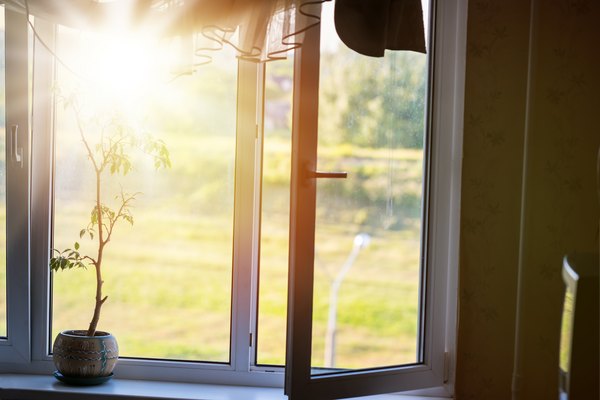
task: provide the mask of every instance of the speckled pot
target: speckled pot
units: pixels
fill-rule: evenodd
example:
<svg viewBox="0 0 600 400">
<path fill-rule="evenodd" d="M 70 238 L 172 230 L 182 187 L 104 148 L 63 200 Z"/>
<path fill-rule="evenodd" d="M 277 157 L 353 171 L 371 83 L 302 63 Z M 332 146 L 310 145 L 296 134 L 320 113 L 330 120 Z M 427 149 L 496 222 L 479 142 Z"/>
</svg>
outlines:
<svg viewBox="0 0 600 400">
<path fill-rule="evenodd" d="M 103 377 L 111 374 L 118 360 L 118 345 L 115 337 L 108 332 L 97 331 L 93 337 L 86 335 L 86 331 L 78 330 L 67 330 L 58 334 L 53 345 L 53 360 L 58 371 L 64 376 L 76 378 L 82 378 Z"/>
</svg>

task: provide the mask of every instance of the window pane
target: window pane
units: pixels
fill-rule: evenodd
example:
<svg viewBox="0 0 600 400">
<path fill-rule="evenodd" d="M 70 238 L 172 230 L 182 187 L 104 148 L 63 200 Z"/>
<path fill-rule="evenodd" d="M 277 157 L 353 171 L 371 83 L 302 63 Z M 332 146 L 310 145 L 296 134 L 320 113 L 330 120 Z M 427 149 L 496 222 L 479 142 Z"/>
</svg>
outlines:
<svg viewBox="0 0 600 400">
<path fill-rule="evenodd" d="M 6 210 L 5 151 L 6 136 L 5 131 L 5 56 L 4 45 L 5 41 L 4 16 L 4 6 L 0 6 L 0 102 L 0 132 L 1 136 L 0 145 L 0 337 L 7 337 L 6 300 L 7 289 L 6 286 Z"/>
<path fill-rule="evenodd" d="M 388 52 L 384 58 L 365 57 L 346 48 L 339 40 L 333 29 L 331 5 L 326 3 L 323 10 L 324 20 L 321 43 L 318 170 L 323 171 L 348 171 L 348 179 L 322 179 L 318 182 L 316 220 L 312 367 L 359 369 L 414 363 L 419 361 L 418 355 L 422 220 L 423 153 L 427 66 L 426 55 L 410 52 Z"/>
<path fill-rule="evenodd" d="M 266 64 L 264 120 L 261 229 L 260 254 L 260 275 L 258 309 L 257 364 L 285 365 L 285 355 L 287 295 L 289 230 L 290 182 L 291 154 L 291 122 L 293 75 L 293 58 Z"/>
<path fill-rule="evenodd" d="M 60 66 L 58 84 L 60 96 L 65 97 L 75 92 L 84 130 L 90 141 L 97 142 L 103 130 L 105 138 L 117 129 L 132 129 L 141 141 L 146 132 L 163 141 L 170 152 L 172 168 L 155 171 L 152 159 L 139 152 L 131 152 L 132 171 L 125 176 L 105 174 L 103 200 L 115 208 L 119 205 L 115 197 L 122 190 L 129 193 L 142 192 L 136 198 L 131 211 L 135 221 L 133 226 L 123 220 L 116 227 L 103 259 L 104 291 L 108 296 L 98 328 L 116 334 L 122 356 L 222 362 L 229 362 L 232 265 L 233 209 L 237 67 L 236 55 L 228 51 L 216 53 L 211 64 L 202 67 L 193 75 L 182 75 L 174 79 L 166 62 L 191 56 L 192 45 L 175 39 L 167 43 L 146 41 L 134 38 L 101 37 L 61 28 L 58 38 L 58 53 L 78 76 Z M 79 232 L 89 224 L 95 196 L 94 174 L 78 131 L 75 110 L 59 100 L 56 107 L 54 235 L 54 248 L 64 249 L 79 241 L 83 252 L 95 258 L 97 237 L 79 239 Z M 95 278 L 93 269 L 61 271 L 53 275 L 53 336 L 63 329 L 86 329 L 92 316 Z"/>
</svg>

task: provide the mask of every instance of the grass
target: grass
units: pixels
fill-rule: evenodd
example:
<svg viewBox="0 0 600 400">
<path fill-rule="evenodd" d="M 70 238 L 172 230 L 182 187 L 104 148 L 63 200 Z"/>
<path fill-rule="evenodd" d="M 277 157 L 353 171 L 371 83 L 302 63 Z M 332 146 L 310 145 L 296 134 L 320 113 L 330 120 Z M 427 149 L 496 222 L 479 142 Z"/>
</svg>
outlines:
<svg viewBox="0 0 600 400">
<path fill-rule="evenodd" d="M 222 361 L 228 361 L 231 270 L 231 240 L 224 239 L 227 233 L 216 230 L 214 225 L 227 221 L 215 217 L 201 220 L 189 219 L 180 220 L 174 215 L 169 224 L 164 222 L 164 214 L 145 210 L 144 218 L 140 218 L 133 228 L 125 227 L 109 246 L 105 262 L 105 286 L 109 299 L 104 307 L 100 328 L 114 333 L 119 337 L 123 356 L 135 356 Z M 93 271 L 81 270 L 55 274 L 53 331 L 87 326 L 93 309 L 94 281 Z M 61 219 L 61 228 L 70 223 L 76 225 L 78 218 Z M 76 232 L 78 229 L 65 229 L 65 232 Z M 161 234 L 159 231 L 168 230 L 169 234 Z M 200 332 L 212 332 L 208 336 Z"/>
<path fill-rule="evenodd" d="M 231 278 L 231 247 L 222 239 L 223 233 L 197 240 L 180 241 L 184 238 L 194 237 L 191 233 L 215 228 L 217 216 L 208 222 L 193 220 L 170 227 L 173 234 L 162 240 L 151 240 L 147 232 L 139 235 L 126 235 L 126 243 L 114 241 L 106 259 L 105 288 L 110 297 L 104 309 L 100 327 L 118 335 L 123 355 L 194 360 L 227 361 L 229 348 L 229 305 Z M 366 360 L 373 360 L 373 366 L 392 358 L 395 363 L 415 361 L 415 354 L 417 281 L 418 277 L 415 243 L 402 237 L 404 233 L 398 232 L 382 237 L 374 237 L 371 246 L 362 253 L 346 279 L 340 292 L 338 320 L 338 360 L 341 365 L 352 367 L 365 366 Z M 287 270 L 285 258 L 281 257 L 279 262 L 263 263 L 261 283 L 259 338 L 259 362 L 269 364 L 282 364 L 284 357 Z M 337 227 L 329 225 L 322 234 L 317 250 L 318 258 L 315 288 L 314 341 L 313 358 L 318 361 L 323 359 L 325 326 L 327 322 L 329 284 L 333 275 L 352 245 L 339 248 L 332 243 L 348 241 L 348 236 Z M 93 273 L 90 269 L 55 274 L 53 331 L 87 326 L 93 304 Z M 285 238 L 269 239 L 269 245 L 263 247 L 264 258 L 274 261 L 274 254 L 285 254 Z M 133 230 L 142 230 L 144 225 L 153 226 L 160 223 L 152 213 L 144 212 L 144 220 Z M 402 254 L 413 255 L 402 260 Z"/>
</svg>

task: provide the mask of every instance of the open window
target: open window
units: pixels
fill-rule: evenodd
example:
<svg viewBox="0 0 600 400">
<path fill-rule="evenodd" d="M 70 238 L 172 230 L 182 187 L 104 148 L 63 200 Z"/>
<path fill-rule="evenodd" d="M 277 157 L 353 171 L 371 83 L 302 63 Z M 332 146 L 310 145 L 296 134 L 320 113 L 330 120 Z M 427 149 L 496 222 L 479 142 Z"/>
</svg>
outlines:
<svg viewBox="0 0 600 400">
<path fill-rule="evenodd" d="M 451 220 L 457 215 L 457 137 L 460 127 L 452 117 L 444 123 L 443 104 L 461 104 L 451 84 L 442 80 L 455 78 L 444 57 L 453 56 L 446 39 L 457 26 L 447 23 L 450 10 L 446 2 L 432 2 L 431 7 L 429 57 L 408 52 L 400 54 L 390 52 L 382 59 L 375 60 L 338 50 L 325 22 L 320 30 L 308 32 L 303 46 L 295 60 L 294 126 L 293 135 L 290 259 L 286 392 L 292 398 L 331 399 L 443 386 L 449 379 L 454 336 L 451 310 L 455 301 L 452 269 L 456 262 L 456 227 Z M 335 113 L 334 124 L 329 113 Z M 337 102 L 336 110 L 329 105 Z"/>
</svg>

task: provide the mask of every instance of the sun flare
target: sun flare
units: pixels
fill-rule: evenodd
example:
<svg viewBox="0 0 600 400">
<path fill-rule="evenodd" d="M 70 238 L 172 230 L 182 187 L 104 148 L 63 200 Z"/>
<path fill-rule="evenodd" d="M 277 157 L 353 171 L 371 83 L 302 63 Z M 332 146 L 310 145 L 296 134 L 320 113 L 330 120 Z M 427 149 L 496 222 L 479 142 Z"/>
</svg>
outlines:
<svg viewBox="0 0 600 400">
<path fill-rule="evenodd" d="M 148 32 L 84 32 L 62 27 L 58 54 L 65 66 L 60 74 L 61 90 L 67 94 L 84 92 L 86 101 L 100 107 L 106 106 L 115 107 L 128 114 L 135 114 L 159 90 L 165 93 L 165 84 L 171 80 L 174 59 L 171 41 Z"/>
<path fill-rule="evenodd" d="M 156 83 L 165 77 L 168 72 L 163 67 L 160 47 L 143 36 L 121 35 L 117 36 L 103 37 L 96 50 L 90 70 L 88 71 L 92 84 L 99 93 L 114 99 L 118 102 L 128 103 L 141 101 Z"/>
</svg>

